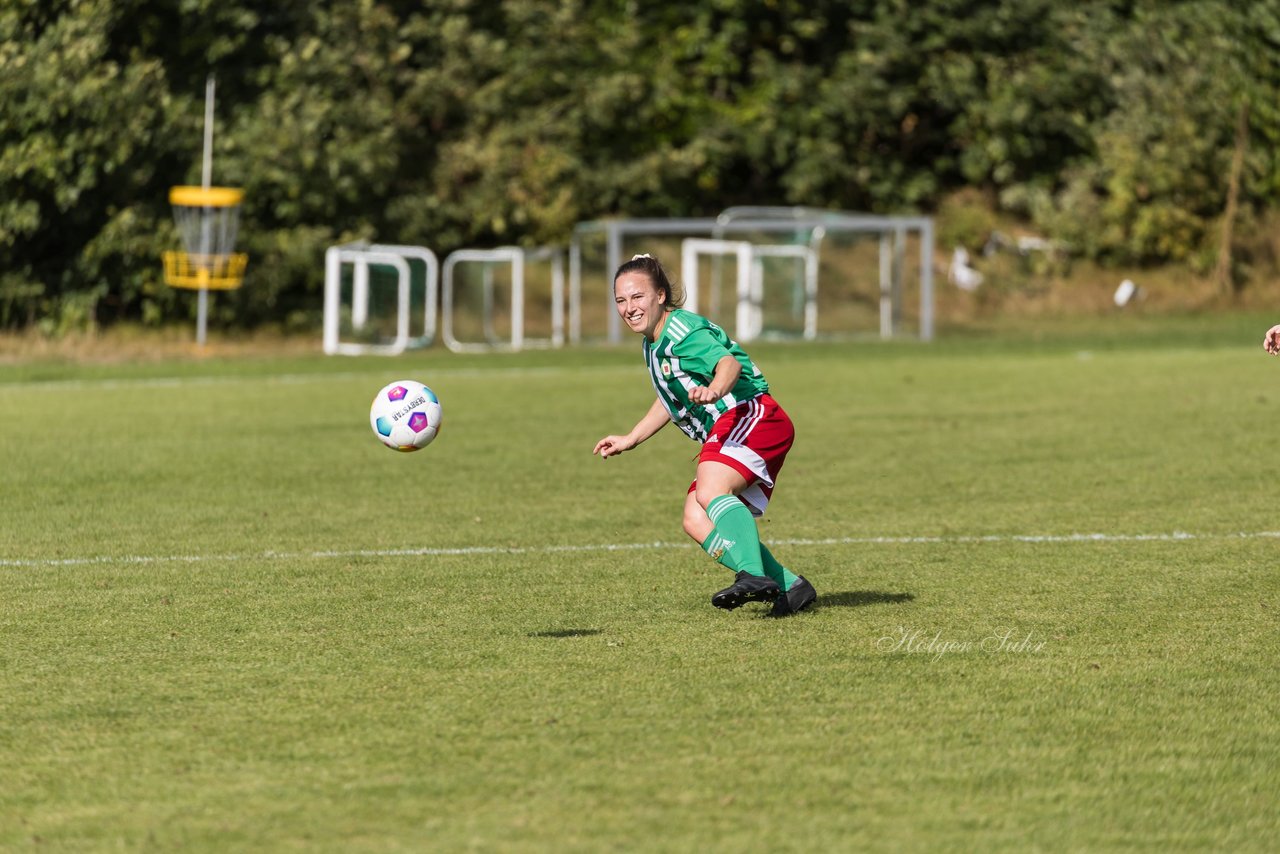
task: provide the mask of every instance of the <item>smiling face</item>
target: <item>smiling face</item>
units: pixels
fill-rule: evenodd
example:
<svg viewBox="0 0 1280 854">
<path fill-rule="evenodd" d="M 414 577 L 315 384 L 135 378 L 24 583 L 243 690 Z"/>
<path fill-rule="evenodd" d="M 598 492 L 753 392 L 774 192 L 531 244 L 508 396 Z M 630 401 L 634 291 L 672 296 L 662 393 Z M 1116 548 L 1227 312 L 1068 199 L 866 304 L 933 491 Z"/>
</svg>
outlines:
<svg viewBox="0 0 1280 854">
<path fill-rule="evenodd" d="M 640 272 L 628 272 L 619 276 L 614 284 L 616 309 L 623 320 L 634 332 L 645 335 L 650 341 L 655 340 L 661 328 L 666 316 L 665 294 L 658 289 L 648 275 Z"/>
</svg>

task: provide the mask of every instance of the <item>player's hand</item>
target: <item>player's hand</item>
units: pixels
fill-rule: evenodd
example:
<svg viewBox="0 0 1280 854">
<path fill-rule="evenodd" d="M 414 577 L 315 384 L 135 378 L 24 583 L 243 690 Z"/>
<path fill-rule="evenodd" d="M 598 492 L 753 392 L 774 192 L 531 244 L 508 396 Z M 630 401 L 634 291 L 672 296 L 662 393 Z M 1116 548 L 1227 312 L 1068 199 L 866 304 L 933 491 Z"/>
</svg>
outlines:
<svg viewBox="0 0 1280 854">
<path fill-rule="evenodd" d="M 1280 325 L 1275 325 L 1265 333 L 1263 346 L 1266 352 L 1275 355 L 1280 353 Z"/>
<path fill-rule="evenodd" d="M 703 405 L 712 404 L 719 400 L 723 397 L 723 393 L 716 391 L 710 387 L 696 386 L 689 391 L 689 398 L 691 402 Z"/>
<path fill-rule="evenodd" d="M 610 435 L 603 438 L 596 443 L 593 454 L 598 454 L 603 460 L 611 456 L 622 453 L 635 447 L 636 443 L 625 436 Z"/>
</svg>

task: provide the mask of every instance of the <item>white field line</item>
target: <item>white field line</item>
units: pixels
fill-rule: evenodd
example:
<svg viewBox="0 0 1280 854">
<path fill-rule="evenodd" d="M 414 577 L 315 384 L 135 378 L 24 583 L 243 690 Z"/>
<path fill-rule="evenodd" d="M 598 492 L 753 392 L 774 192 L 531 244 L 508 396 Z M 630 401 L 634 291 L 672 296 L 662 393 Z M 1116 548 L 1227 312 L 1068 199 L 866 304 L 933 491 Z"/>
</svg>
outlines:
<svg viewBox="0 0 1280 854">
<path fill-rule="evenodd" d="M 177 555 L 138 555 L 79 557 L 51 559 L 0 559 L 0 568 L 27 568 L 111 565 L 178 564 L 254 561 L 489 555 L 535 555 L 695 548 L 692 543 L 655 541 L 647 543 L 628 543 L 514 547 L 481 546 L 471 547 L 426 547 L 411 549 L 367 549 Z M 1144 534 L 986 535 L 965 536 L 853 537 L 813 539 L 770 539 L 766 544 L 783 546 L 904 545 L 1103 543 L 1126 543 L 1280 539 L 1280 531 L 1270 531 L 1198 534 L 1177 531 L 1170 533 Z"/>
</svg>

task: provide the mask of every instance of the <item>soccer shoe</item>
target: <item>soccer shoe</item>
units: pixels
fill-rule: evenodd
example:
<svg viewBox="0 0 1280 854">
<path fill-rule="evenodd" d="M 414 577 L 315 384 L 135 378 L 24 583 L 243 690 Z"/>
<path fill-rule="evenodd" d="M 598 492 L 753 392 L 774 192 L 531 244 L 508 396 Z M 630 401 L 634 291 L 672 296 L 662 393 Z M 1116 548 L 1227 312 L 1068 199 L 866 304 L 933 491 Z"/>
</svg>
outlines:
<svg viewBox="0 0 1280 854">
<path fill-rule="evenodd" d="M 739 571 L 732 585 L 714 594 L 711 599 L 712 605 L 718 608 L 732 610 L 748 602 L 759 601 L 774 601 L 781 592 L 777 583 L 767 577 L 753 575 L 744 571 Z"/>
<path fill-rule="evenodd" d="M 770 615 L 777 617 L 792 615 L 813 605 L 817 598 L 815 589 L 804 577 L 798 576 L 796 581 L 785 594 L 779 595 L 775 601 Z"/>
</svg>

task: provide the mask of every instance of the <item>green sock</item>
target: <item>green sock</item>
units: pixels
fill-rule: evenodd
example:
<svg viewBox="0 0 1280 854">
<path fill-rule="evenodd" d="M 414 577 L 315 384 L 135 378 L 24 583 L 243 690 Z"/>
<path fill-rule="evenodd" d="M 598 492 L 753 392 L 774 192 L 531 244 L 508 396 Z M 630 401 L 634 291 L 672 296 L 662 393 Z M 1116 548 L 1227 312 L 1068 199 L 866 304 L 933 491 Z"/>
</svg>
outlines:
<svg viewBox="0 0 1280 854">
<path fill-rule="evenodd" d="M 777 561 L 766 546 L 761 542 L 760 549 L 764 573 L 778 584 L 782 591 L 788 591 L 799 577 Z"/>
<path fill-rule="evenodd" d="M 724 538 L 714 531 L 702 542 L 702 547 L 712 558 L 732 571 L 736 572 L 738 568 L 731 555 L 724 545 Z"/>
<path fill-rule="evenodd" d="M 712 500 L 707 507 L 707 513 L 715 528 L 708 542 L 718 537 L 719 542 L 706 550 L 715 557 L 715 550 L 723 549 L 733 563 L 721 560 L 725 565 L 750 574 L 763 577 L 765 573 L 756 523 L 749 510 L 735 495 L 722 495 Z"/>
</svg>

